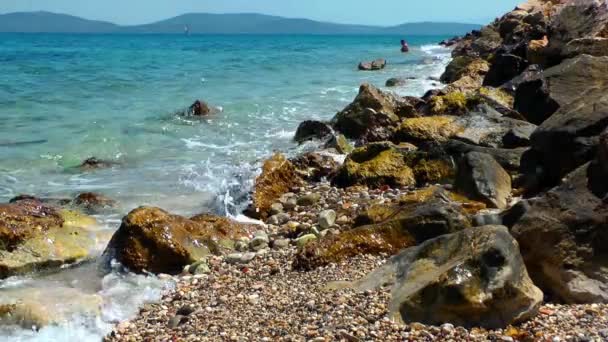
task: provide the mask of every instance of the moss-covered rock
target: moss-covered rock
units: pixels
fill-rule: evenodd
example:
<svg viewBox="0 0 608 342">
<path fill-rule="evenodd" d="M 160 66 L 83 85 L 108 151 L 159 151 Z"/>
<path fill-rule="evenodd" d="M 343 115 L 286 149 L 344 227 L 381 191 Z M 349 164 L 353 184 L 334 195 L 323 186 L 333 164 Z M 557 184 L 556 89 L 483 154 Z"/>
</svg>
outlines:
<svg viewBox="0 0 608 342">
<path fill-rule="evenodd" d="M 395 206 L 374 207 L 369 214 L 367 225 L 361 226 L 334 236 L 329 236 L 309 244 L 301 250 L 297 256 L 294 268 L 307 270 L 333 263 L 340 262 L 354 256 L 363 254 L 380 255 L 394 255 L 402 249 L 413 246 L 432 238 L 470 227 L 471 223 L 465 214 L 462 206 L 443 197 L 440 192 L 435 192 L 424 201 Z M 364 223 L 360 218 L 358 223 Z"/>
<path fill-rule="evenodd" d="M 340 187 L 347 187 L 355 185 L 364 185 L 375 188 L 385 185 L 393 187 L 399 187 L 430 183 L 439 183 L 452 178 L 455 171 L 454 164 L 450 156 L 438 155 L 412 149 L 410 145 L 397 145 L 387 142 L 369 144 L 354 150 L 348 157 L 334 178 L 333 183 Z"/>
<path fill-rule="evenodd" d="M 238 238 L 247 237 L 255 231 L 257 227 L 241 224 L 226 218 L 209 215 L 202 215 L 196 216 L 191 219 L 171 214 L 158 208 L 141 207 L 132 211 L 124 218 L 121 226 L 112 238 L 105 253 L 108 257 L 113 257 L 132 271 L 140 273 L 145 271 L 156 273 L 176 274 L 181 272 L 184 266 L 191 264 L 210 254 L 221 254 L 234 248 L 234 243 Z"/>
<path fill-rule="evenodd" d="M 97 244 L 97 232 L 93 229 L 97 224 L 96 219 L 77 212 L 55 208 L 34 200 L 27 200 L 8 204 L 0 205 L 0 228 L 2 245 L 0 247 L 0 278 L 23 274 L 39 270 L 55 268 L 89 258 Z"/>
<path fill-rule="evenodd" d="M 355 149 L 347 158 L 345 162 L 334 179 L 334 183 L 342 187 L 346 187 L 356 185 L 367 185 L 371 187 L 378 187 L 383 185 L 400 186 L 407 186 L 416 184 L 413 171 L 407 166 L 403 155 L 394 144 L 386 142 L 369 144 L 363 147 Z"/>
<path fill-rule="evenodd" d="M 276 202 L 282 194 L 289 192 L 291 188 L 299 185 L 302 181 L 298 175 L 293 164 L 278 152 L 265 162 L 262 169 L 262 173 L 256 178 L 251 206 L 247 211 L 248 215 L 255 218 L 266 218 L 270 209 L 272 204 Z"/>
<path fill-rule="evenodd" d="M 456 116 L 440 116 L 433 116 L 405 119 L 401 124 L 395 134 L 393 140 L 401 142 L 408 142 L 416 144 L 416 143 L 432 141 L 435 142 L 443 142 L 448 140 L 454 136 L 454 135 L 463 130 L 462 126 L 458 124 Z"/>
<path fill-rule="evenodd" d="M 469 100 L 466 95 L 462 92 L 458 91 L 454 91 L 446 94 L 432 97 L 429 102 L 430 106 L 429 109 L 431 115 L 460 115 L 465 114 L 469 106 Z"/>
</svg>

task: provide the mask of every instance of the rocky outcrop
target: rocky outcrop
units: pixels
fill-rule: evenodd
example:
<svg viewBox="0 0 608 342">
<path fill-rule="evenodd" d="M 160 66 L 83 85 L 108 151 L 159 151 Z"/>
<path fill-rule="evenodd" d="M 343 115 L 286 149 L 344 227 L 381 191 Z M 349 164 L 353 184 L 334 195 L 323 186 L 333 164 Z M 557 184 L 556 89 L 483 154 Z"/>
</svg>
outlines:
<svg viewBox="0 0 608 342">
<path fill-rule="evenodd" d="M 521 251 L 531 276 L 536 284 L 554 299 L 570 303 L 608 302 L 608 224 L 606 220 L 608 209 L 603 200 L 606 194 L 605 180 L 608 174 L 601 166 L 601 158 L 596 162 L 580 167 L 566 178 L 562 184 L 543 195 L 529 201 L 529 207 L 512 229 L 512 233 L 521 246 Z"/>
<path fill-rule="evenodd" d="M 332 263 L 340 262 L 356 255 L 365 254 L 377 255 L 382 254 L 394 255 L 404 248 L 414 246 L 434 237 L 454 232 L 470 227 L 470 223 L 461 204 L 452 200 L 446 192 L 435 188 L 431 190 L 424 190 L 427 194 L 421 196 L 415 201 L 404 202 L 404 205 L 380 206 L 372 209 L 366 214 L 366 218 L 359 218 L 359 223 L 365 222 L 367 224 L 334 236 L 329 236 L 307 245 L 299 253 L 294 265 L 295 268 L 309 270 Z M 410 199 L 416 196 L 412 195 Z"/>
<path fill-rule="evenodd" d="M 97 236 L 95 231 L 90 229 L 96 226 L 96 219 L 71 211 L 56 208 L 35 200 L 23 200 L 13 203 L 0 205 L 0 240 L 2 244 L 0 248 L 0 279 L 15 275 L 19 275 L 38 270 L 58 268 L 63 265 L 72 263 L 89 258 L 96 243 Z"/>
<path fill-rule="evenodd" d="M 504 328 L 509 325 L 524 321 L 536 315 L 543 299 L 543 294 L 530 280 L 516 243 L 504 226 L 486 226 L 466 230 L 429 240 L 419 246 L 408 249 L 393 258 L 385 265 L 363 279 L 352 284 L 332 284 L 336 287 L 352 286 L 360 290 L 366 290 L 393 284 L 390 312 L 395 318 L 407 323 L 418 322 L 431 325 L 438 325 L 448 322 L 455 325 L 467 327 Z"/>
<path fill-rule="evenodd" d="M 385 84 L 386 87 L 393 87 L 402 86 L 406 84 L 406 79 L 404 78 L 391 78 L 387 80 Z"/>
<path fill-rule="evenodd" d="M 366 185 L 375 188 L 386 185 L 393 187 L 413 186 L 417 184 L 436 183 L 453 177 L 454 171 L 453 161 L 448 157 L 422 152 L 412 151 L 409 145 L 401 147 L 388 142 L 378 142 L 369 144 L 355 150 L 349 155 L 333 180 L 334 184 L 340 187 L 347 187 L 355 185 Z"/>
<path fill-rule="evenodd" d="M 294 137 L 294 141 L 300 144 L 310 140 L 322 140 L 326 139 L 331 136 L 333 131 L 330 126 L 325 123 L 318 121 L 308 120 L 301 123 L 300 124 L 297 129 Z"/>
<path fill-rule="evenodd" d="M 290 191 L 292 187 L 299 185 L 301 181 L 292 163 L 281 154 L 277 153 L 269 159 L 265 161 L 262 169 L 262 173 L 256 179 L 254 187 L 254 192 L 251 205 L 247 212 L 250 217 L 259 218 L 263 218 L 267 217 L 272 204 L 276 202 L 281 195 Z"/>
<path fill-rule="evenodd" d="M 226 218 L 209 215 L 199 215 L 190 219 L 171 214 L 158 208 L 146 207 L 141 207 L 134 210 L 124 217 L 121 226 L 112 238 L 104 254 L 108 257 L 115 258 L 131 271 L 139 273 L 144 272 L 174 274 L 181 273 L 184 267 L 198 261 L 202 258 L 209 255 L 218 255 L 234 249 L 234 244 L 237 239 L 244 237 L 248 237 L 256 231 L 255 227 L 241 224 Z"/>
<path fill-rule="evenodd" d="M 459 164 L 455 185 L 456 189 L 464 194 L 469 198 L 483 202 L 491 208 L 506 209 L 511 195 L 511 176 L 495 161 L 493 157 L 487 154 L 476 152 L 470 152 L 463 157 Z"/>
<path fill-rule="evenodd" d="M 385 93 L 374 87 L 368 84 L 363 84 L 360 88 L 359 93 L 355 100 L 342 111 L 338 113 L 332 121 L 333 127 L 338 131 L 344 134 L 347 138 L 370 142 L 387 140 L 391 136 L 395 126 L 399 123 L 401 117 L 415 116 L 415 108 L 404 99 L 398 99 L 394 95 Z"/>
<path fill-rule="evenodd" d="M 376 59 L 376 60 L 369 62 L 362 62 L 358 65 L 358 69 L 362 71 L 372 71 L 384 69 L 386 65 L 386 60 L 382 59 Z"/>
<path fill-rule="evenodd" d="M 548 97 L 542 97 L 538 99 L 539 103 L 544 103 L 548 98 L 559 104 L 559 109 L 549 117 L 545 119 L 531 137 L 531 149 L 522 161 L 522 173 L 526 174 L 528 189 L 537 190 L 557 185 L 562 177 L 578 167 L 594 158 L 599 135 L 608 125 L 608 95 L 604 92 L 608 84 L 605 76 L 608 72 L 608 57 L 593 57 L 584 55 L 574 58 L 544 72 L 543 81 Z"/>
</svg>

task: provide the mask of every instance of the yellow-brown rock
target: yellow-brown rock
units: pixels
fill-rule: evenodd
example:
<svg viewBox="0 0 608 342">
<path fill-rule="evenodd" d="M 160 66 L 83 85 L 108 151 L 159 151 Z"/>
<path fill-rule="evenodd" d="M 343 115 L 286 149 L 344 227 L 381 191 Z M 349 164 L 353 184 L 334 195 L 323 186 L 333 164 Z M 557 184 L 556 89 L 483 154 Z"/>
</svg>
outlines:
<svg viewBox="0 0 608 342">
<path fill-rule="evenodd" d="M 145 271 L 156 273 L 176 274 L 181 272 L 184 266 L 191 264 L 210 254 L 221 254 L 232 249 L 234 245 L 234 241 L 242 237 L 250 236 L 256 229 L 252 226 L 240 224 L 229 219 L 210 215 L 199 215 L 190 219 L 180 216 L 170 214 L 162 209 L 149 207 L 141 207 L 132 211 L 124 218 L 121 226 L 111 239 L 105 254 L 115 258 L 132 271 L 140 273 Z"/>
<path fill-rule="evenodd" d="M 284 155 L 277 153 L 269 159 L 265 161 L 261 174 L 256 178 L 251 207 L 247 214 L 256 218 L 264 218 L 268 216 L 268 212 L 272 204 L 276 202 L 282 194 L 289 192 L 291 188 L 300 185 L 302 181 L 296 172 L 295 168 L 291 162 L 286 159 Z"/>
</svg>

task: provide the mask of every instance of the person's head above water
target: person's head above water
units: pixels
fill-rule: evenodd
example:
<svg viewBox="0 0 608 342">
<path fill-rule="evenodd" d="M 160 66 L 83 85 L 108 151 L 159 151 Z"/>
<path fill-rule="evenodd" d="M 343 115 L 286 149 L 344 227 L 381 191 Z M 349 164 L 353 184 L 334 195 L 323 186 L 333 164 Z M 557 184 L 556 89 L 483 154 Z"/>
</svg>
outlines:
<svg viewBox="0 0 608 342">
<path fill-rule="evenodd" d="M 402 39 L 401 41 L 401 45 L 405 45 L 406 41 L 405 43 L 405 40 Z"/>
</svg>

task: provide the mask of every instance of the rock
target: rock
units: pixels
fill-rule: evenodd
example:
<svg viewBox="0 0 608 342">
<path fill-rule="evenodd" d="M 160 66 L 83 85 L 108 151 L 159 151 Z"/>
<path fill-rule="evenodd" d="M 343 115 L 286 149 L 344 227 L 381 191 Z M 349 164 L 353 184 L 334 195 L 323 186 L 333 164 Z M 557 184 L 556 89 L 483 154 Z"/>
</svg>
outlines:
<svg viewBox="0 0 608 342">
<path fill-rule="evenodd" d="M 282 194 L 289 192 L 291 188 L 295 187 L 302 183 L 295 170 L 294 165 L 278 152 L 269 159 L 265 161 L 262 169 L 262 173 L 256 179 L 254 187 L 254 192 L 251 205 L 247 212 L 250 217 L 257 218 L 266 218 L 272 204 L 276 202 Z"/>
<path fill-rule="evenodd" d="M 317 239 L 317 236 L 313 234 L 306 234 L 308 235 L 304 235 L 298 238 L 294 241 L 296 245 L 300 248 L 303 248 L 308 244 L 313 241 Z"/>
<path fill-rule="evenodd" d="M 329 229 L 335 223 L 337 216 L 336 212 L 333 210 L 325 210 L 320 213 L 319 212 L 318 222 L 321 229 Z"/>
<path fill-rule="evenodd" d="M 520 84 L 516 91 L 514 107 L 531 122 L 539 125 L 555 113 L 559 108 L 573 103 L 581 97 L 587 96 L 597 88 L 601 88 L 607 84 L 608 78 L 606 74 L 608 67 L 608 57 L 594 57 L 585 55 L 564 61 L 561 65 L 550 68 Z"/>
<path fill-rule="evenodd" d="M 561 52 L 564 58 L 571 58 L 580 55 L 604 56 L 608 55 L 608 38 L 602 37 L 594 37 L 592 38 L 582 38 L 573 40 L 566 44 L 566 45 Z"/>
<path fill-rule="evenodd" d="M 546 65 L 547 63 L 545 54 L 545 50 L 549 42 L 547 36 L 545 36 L 541 39 L 537 40 L 532 40 L 528 43 L 527 48 L 526 55 L 527 53 L 527 59 L 530 64 Z"/>
<path fill-rule="evenodd" d="M 445 72 L 440 76 L 440 81 L 447 84 L 455 82 L 467 76 L 480 86 L 485 76 L 489 69 L 489 63 L 483 59 L 466 56 L 457 56 L 447 65 Z"/>
<path fill-rule="evenodd" d="M 468 110 L 469 100 L 466 95 L 462 92 L 458 91 L 454 91 L 444 95 L 440 95 L 432 97 L 429 101 L 429 115 L 461 115 L 465 114 Z"/>
<path fill-rule="evenodd" d="M 205 116 L 210 114 L 211 113 L 211 109 L 207 103 L 203 101 L 199 100 L 197 100 L 189 107 L 188 112 L 188 114 L 194 116 Z"/>
<path fill-rule="evenodd" d="M 608 214 L 608 210 L 603 200 L 606 195 L 606 189 L 593 189 L 594 184 L 604 184 L 607 174 L 595 164 L 585 164 L 566 177 L 562 184 L 539 197 L 529 200 L 529 207 L 510 231 L 519 242 L 522 254 L 532 278 L 537 285 L 556 300 L 568 303 L 608 303 L 608 261 L 603 256 L 608 255 L 607 232 L 606 218 Z"/>
<path fill-rule="evenodd" d="M 118 163 L 110 161 L 102 160 L 95 157 L 91 157 L 82 162 L 82 164 L 77 168 L 81 170 L 80 171 L 84 172 L 96 170 L 101 169 L 110 168 L 118 165 Z"/>
<path fill-rule="evenodd" d="M 324 147 L 327 148 L 332 148 L 336 149 L 337 152 L 341 154 L 347 154 L 351 153 L 354 149 L 354 148 L 347 139 L 344 135 L 340 134 L 339 135 L 335 135 L 326 143 Z"/>
<path fill-rule="evenodd" d="M 295 134 L 294 141 L 301 144 L 307 141 L 316 139 L 323 140 L 331 136 L 333 131 L 330 126 L 325 123 L 318 121 L 308 120 L 301 123 L 298 127 Z"/>
<path fill-rule="evenodd" d="M 549 27 L 549 44 L 548 48 L 552 58 L 551 62 L 559 62 L 562 58 L 567 57 L 572 54 L 572 49 L 567 48 L 569 43 L 576 42 L 580 39 L 608 38 L 606 27 L 608 23 L 608 10 L 603 1 L 595 0 L 583 0 L 579 1 L 571 1 L 567 2 L 553 14 Z M 607 55 L 605 51 L 603 55 Z"/>
<path fill-rule="evenodd" d="M 275 215 L 283 212 L 283 205 L 280 203 L 273 203 L 271 206 L 270 213 L 271 215 Z"/>
<path fill-rule="evenodd" d="M 298 198 L 297 203 L 300 206 L 310 206 L 314 205 L 321 199 L 321 195 L 317 193 L 310 193 Z"/>
<path fill-rule="evenodd" d="M 278 239 L 273 241 L 273 248 L 276 249 L 284 249 L 288 248 L 291 242 L 289 239 Z"/>
<path fill-rule="evenodd" d="M 386 87 L 393 87 L 402 86 L 406 84 L 406 79 L 402 78 L 391 78 L 386 81 Z"/>
<path fill-rule="evenodd" d="M 103 212 L 117 207 L 117 202 L 110 198 L 100 194 L 88 192 L 79 194 L 73 201 L 73 205 L 83 208 L 87 213 L 95 214 Z"/>
<path fill-rule="evenodd" d="M 241 224 L 226 218 L 209 215 L 199 215 L 189 219 L 169 213 L 158 208 L 146 207 L 141 207 L 132 211 L 123 218 L 122 224 L 112 238 L 103 255 L 114 258 L 130 270 L 137 273 L 141 273 L 146 271 L 157 274 L 179 274 L 185 266 L 212 254 L 218 255 L 234 249 L 235 241 L 250 234 L 255 231 L 255 227 Z"/>
<path fill-rule="evenodd" d="M 487 154 L 476 152 L 470 152 L 464 156 L 459 164 L 455 185 L 456 189 L 472 199 L 479 200 L 485 203 L 492 208 L 506 209 L 511 193 L 511 176 L 495 161 L 493 157 Z"/>
<path fill-rule="evenodd" d="M 428 195 L 421 196 L 410 202 L 406 202 L 401 205 L 382 205 L 370 208 L 366 215 L 357 219 L 357 224 L 364 224 L 354 229 L 345 231 L 338 235 L 331 235 L 310 244 L 300 251 L 294 263 L 296 269 L 309 270 L 332 263 L 337 263 L 357 255 L 365 254 L 378 255 L 383 254 L 394 255 L 404 248 L 413 246 L 435 237 L 470 227 L 470 222 L 466 216 L 464 208 L 458 203 L 451 200 L 449 196 L 442 191 L 431 190 Z"/>
<path fill-rule="evenodd" d="M 442 182 L 453 177 L 454 171 L 453 161 L 449 156 L 415 151 L 408 145 L 397 145 L 387 142 L 370 143 L 353 151 L 347 158 L 332 181 L 337 187 L 347 187 L 355 185 L 365 185 L 375 188 L 385 185 L 392 187 L 412 186 L 416 184 L 437 183 Z"/>
<path fill-rule="evenodd" d="M 246 264 L 255 259 L 257 253 L 253 253 L 249 252 L 251 253 L 235 253 L 225 256 L 224 260 L 228 263 L 233 264 Z"/>
<path fill-rule="evenodd" d="M 477 152 L 489 154 L 506 170 L 510 172 L 517 172 L 520 170 L 522 157 L 528 149 L 524 148 L 504 149 L 506 148 L 493 148 L 478 146 L 451 139 L 440 147 L 444 152 L 458 159 L 458 157 L 466 154 L 470 152 Z"/>
<path fill-rule="evenodd" d="M 274 215 L 269 218 L 268 221 L 269 224 L 277 226 L 287 223 L 291 218 L 289 214 L 285 213 L 281 213 Z"/>
<path fill-rule="evenodd" d="M 419 246 L 407 249 L 392 259 L 388 263 L 352 285 L 359 290 L 368 290 L 388 284 L 394 284 L 391 296 L 390 312 L 395 319 L 399 319 L 406 323 L 418 322 L 430 325 L 438 325 L 448 322 L 454 325 L 468 327 L 481 327 L 489 329 L 503 328 L 532 318 L 537 314 L 543 299 L 543 294 L 530 280 L 516 243 L 505 226 L 487 226 L 468 229 L 452 234 L 446 235 L 427 241 Z"/>
<path fill-rule="evenodd" d="M 252 250 L 257 251 L 264 249 L 268 247 L 270 242 L 268 235 L 263 231 L 259 231 L 254 234 L 254 236 L 252 240 L 251 239 L 250 245 Z"/>
<path fill-rule="evenodd" d="M 531 142 L 531 136 L 535 130 L 537 126 L 531 124 L 527 126 L 520 126 L 511 128 L 502 138 L 502 146 L 508 149 L 522 147 L 530 146 Z"/>
<path fill-rule="evenodd" d="M 305 180 L 316 182 L 326 178 L 331 178 L 337 172 L 339 165 L 332 156 L 315 152 L 311 152 L 300 155 L 290 161 L 294 166 L 296 173 Z"/>
<path fill-rule="evenodd" d="M 384 69 L 386 65 L 386 61 L 383 59 L 377 59 L 371 62 L 361 62 L 358 67 L 359 70 L 364 71 L 371 71 Z"/>
<path fill-rule="evenodd" d="M 332 122 L 334 128 L 350 139 L 354 139 L 362 141 L 373 141 L 386 140 L 391 135 L 394 128 L 398 123 L 401 117 L 414 116 L 415 110 L 411 104 L 403 99 L 398 99 L 392 94 L 385 93 L 374 87 L 368 84 L 363 84 L 360 88 L 359 93 L 353 102 L 335 116 Z"/>
<path fill-rule="evenodd" d="M 0 247 L 0 279 L 42 270 L 57 269 L 62 266 L 91 258 L 91 254 L 97 243 L 96 239 L 102 234 L 93 230 L 98 224 L 94 218 L 74 212 L 53 207 L 35 200 L 23 200 L 9 204 L 0 204 L 0 239 L 2 243 Z"/>
<path fill-rule="evenodd" d="M 608 96 L 604 90 L 608 87 L 608 79 L 602 75 L 608 75 L 608 57 L 579 56 L 545 72 L 546 79 L 551 80 L 549 90 L 552 98 L 560 102 L 560 108 L 540 125 L 531 137 L 531 145 L 532 149 L 528 154 L 525 165 L 522 160 L 522 171 L 532 177 L 539 177 L 541 187 L 550 187 L 558 184 L 562 177 L 595 157 L 595 153 L 600 134 L 608 125 Z M 561 70 L 561 74 L 553 74 Z"/>
<path fill-rule="evenodd" d="M 425 142 L 443 143 L 451 139 L 457 139 L 480 146 L 493 147 L 502 147 L 506 137 L 513 129 L 528 132 L 528 138 L 537 127 L 527 122 L 504 117 L 499 113 L 487 105 L 479 105 L 473 110 L 462 116 L 433 116 L 418 118 L 405 119 L 393 137 L 393 141 L 406 142 L 417 144 Z"/>
<path fill-rule="evenodd" d="M 511 54 L 505 53 L 507 54 L 501 54 L 495 57 L 489 70 L 483 81 L 483 86 L 491 86 L 498 87 L 509 81 L 523 72 L 529 64 L 527 62 L 524 58 Z"/>
</svg>

